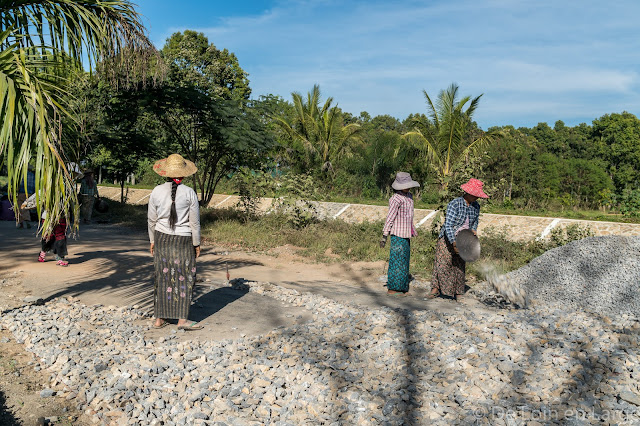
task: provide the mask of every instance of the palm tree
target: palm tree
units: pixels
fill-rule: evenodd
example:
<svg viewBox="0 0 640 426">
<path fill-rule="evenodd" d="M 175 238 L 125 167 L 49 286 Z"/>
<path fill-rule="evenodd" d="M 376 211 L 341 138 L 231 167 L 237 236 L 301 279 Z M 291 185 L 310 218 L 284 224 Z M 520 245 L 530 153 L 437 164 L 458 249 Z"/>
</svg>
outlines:
<svg viewBox="0 0 640 426">
<path fill-rule="evenodd" d="M 296 92 L 292 93 L 294 112 L 294 117 L 291 124 L 281 117 L 274 117 L 276 121 L 292 139 L 300 141 L 309 153 L 320 158 L 323 171 L 333 171 L 332 162 L 336 157 L 348 153 L 348 142 L 359 139 L 362 130 L 360 126 L 354 123 L 344 126 L 341 119 L 341 110 L 336 106 L 331 106 L 334 98 L 328 97 L 321 108 L 320 89 L 318 85 L 314 85 L 312 91 L 307 93 L 306 102 L 300 93 Z"/>
<path fill-rule="evenodd" d="M 471 153 L 484 147 L 499 137 L 499 132 L 472 132 L 472 117 L 478 106 L 482 94 L 472 99 L 468 96 L 458 100 L 458 93 L 459 87 L 454 83 L 445 90 L 440 91 L 435 104 L 424 89 L 423 91 L 428 107 L 428 117 L 419 117 L 415 122 L 414 130 L 403 135 L 412 147 L 420 150 L 431 167 L 435 172 L 442 193 L 446 193 L 449 183 L 461 166 Z"/>
<path fill-rule="evenodd" d="M 65 77 L 71 69 L 83 69 L 83 59 L 93 69 L 96 64 L 111 63 L 111 70 L 120 69 L 119 64 L 131 69 L 136 65 L 131 62 L 136 56 L 127 53 L 153 50 L 133 5 L 129 0 L 3 0 L 0 4 L 0 128 L 0 164 L 7 168 L 10 197 L 15 205 L 20 182 L 26 180 L 28 164 L 34 165 L 39 210 L 44 208 L 48 213 L 42 232 L 48 233 L 61 217 L 75 217 L 77 226 L 77 202 L 73 178 L 65 164 L 65 157 L 61 147 L 61 116 L 68 115 L 66 107 Z"/>
</svg>

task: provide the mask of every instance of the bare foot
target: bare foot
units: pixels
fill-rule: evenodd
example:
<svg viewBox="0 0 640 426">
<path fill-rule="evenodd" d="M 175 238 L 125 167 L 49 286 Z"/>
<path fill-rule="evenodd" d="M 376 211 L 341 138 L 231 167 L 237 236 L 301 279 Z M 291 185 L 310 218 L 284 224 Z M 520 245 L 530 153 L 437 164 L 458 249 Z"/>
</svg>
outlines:
<svg viewBox="0 0 640 426">
<path fill-rule="evenodd" d="M 427 297 L 430 299 L 433 299 L 439 296 L 440 294 L 439 290 L 435 289 L 433 289 Z"/>
<path fill-rule="evenodd" d="M 387 290 L 387 293 L 390 295 L 399 296 L 397 297 L 404 296 L 410 296 L 412 295 L 408 292 L 403 292 L 391 290 Z"/>
</svg>

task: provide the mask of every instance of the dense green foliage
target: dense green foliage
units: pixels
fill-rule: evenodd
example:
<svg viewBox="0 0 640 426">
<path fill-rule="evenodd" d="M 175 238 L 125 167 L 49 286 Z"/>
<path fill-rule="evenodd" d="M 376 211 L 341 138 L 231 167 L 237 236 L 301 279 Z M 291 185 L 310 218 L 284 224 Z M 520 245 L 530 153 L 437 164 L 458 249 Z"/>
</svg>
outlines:
<svg viewBox="0 0 640 426">
<path fill-rule="evenodd" d="M 89 0 L 80 2 L 65 0 L 33 0 L 29 1 L 0 1 L 0 166 L 7 167 L 8 191 L 13 203 L 17 203 L 20 182 L 26 180 L 28 166 L 34 166 L 38 210 L 48 211 L 43 231 L 48 234 L 62 216 L 72 225 L 72 219 L 77 217 L 77 202 L 73 177 L 66 168 L 61 135 L 70 136 L 75 116 L 67 114 L 71 104 L 68 94 L 69 76 L 82 69 L 83 61 L 93 64 L 100 63 L 105 77 L 116 75 L 123 69 L 129 77 L 145 67 L 146 61 L 137 61 L 154 50 L 144 34 L 144 29 L 131 2 L 127 0 Z M 62 127 L 63 116 L 67 126 Z"/>
<path fill-rule="evenodd" d="M 137 172 L 144 183 L 153 184 L 162 181 L 150 171 L 154 160 L 178 152 L 195 163 L 199 171 L 191 180 L 193 187 L 200 193 L 203 204 L 208 204 L 220 180 L 242 167 L 260 168 L 273 143 L 260 112 L 248 99 L 250 90 L 246 73 L 241 69 L 235 56 L 226 50 L 219 50 L 201 33 L 186 31 L 172 35 L 161 52 L 161 65 L 168 70 L 165 79 L 152 86 L 138 84 L 117 88 L 107 85 L 100 78 L 86 78 L 86 84 L 75 87 L 76 98 L 86 99 L 86 103 L 78 105 L 83 109 L 88 108 L 95 112 L 87 121 L 84 133 L 84 144 L 68 143 L 86 153 L 90 163 L 103 169 L 106 174 L 123 185 L 127 175 Z"/>
<path fill-rule="evenodd" d="M 416 191 L 416 205 L 440 206 L 459 192 L 459 185 L 471 177 L 481 178 L 490 197 L 485 207 L 502 212 L 542 211 L 611 210 L 630 216 L 639 215 L 640 159 L 640 120 L 628 112 L 610 114 L 570 128 L 560 120 L 552 127 L 543 122 L 531 128 L 506 126 L 481 130 L 473 120 L 474 112 L 481 107 L 481 96 L 462 96 L 457 85 L 452 84 L 433 98 L 425 92 L 426 109 L 402 120 L 388 115 L 372 116 L 364 110 L 357 115 L 341 110 L 332 96 L 323 98 L 318 84 L 304 95 L 294 90 L 290 101 L 275 95 L 261 95 L 252 99 L 248 76 L 233 53 L 216 47 L 203 35 L 189 30 L 171 35 L 163 48 L 157 66 L 166 69 L 166 78 L 152 86 L 136 83 L 114 89 L 97 76 L 74 79 L 74 110 L 83 131 L 66 133 L 70 150 L 101 169 L 108 178 L 121 182 L 131 172 L 146 186 L 162 181 L 150 169 L 155 160 L 176 151 L 195 162 L 200 170 L 190 181 L 206 205 L 217 189 L 243 194 L 246 210 L 256 210 L 254 197 L 269 196 L 305 199 L 287 191 L 296 181 L 314 185 L 313 198 L 384 201 L 391 193 L 390 185 L 397 171 L 407 171 L 423 185 Z"/>
</svg>

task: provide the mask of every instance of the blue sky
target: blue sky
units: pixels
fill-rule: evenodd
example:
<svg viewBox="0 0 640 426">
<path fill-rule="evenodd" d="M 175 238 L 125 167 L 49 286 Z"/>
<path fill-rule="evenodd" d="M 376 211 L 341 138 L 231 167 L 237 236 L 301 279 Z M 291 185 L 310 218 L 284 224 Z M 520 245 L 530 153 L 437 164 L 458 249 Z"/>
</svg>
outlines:
<svg viewBox="0 0 640 426">
<path fill-rule="evenodd" d="M 462 95 L 483 96 L 474 118 L 483 129 L 496 125 L 533 126 L 540 122 L 554 123 L 560 119 L 570 126 L 588 122 L 605 114 L 625 111 L 640 115 L 640 24 L 640 2 L 633 0 L 598 1 L 586 0 L 496 0 L 400 1 L 298 0 L 253 1 L 186 0 L 135 0 L 154 45 L 160 48 L 173 32 L 190 29 L 202 32 L 219 48 L 226 48 L 236 54 L 243 69 L 248 72 L 254 97 L 271 93 L 290 100 L 292 91 L 305 93 L 318 83 L 324 97 L 332 96 L 342 109 L 356 115 L 365 110 L 372 115 L 387 114 L 403 119 L 411 113 L 426 112 L 423 88 L 432 98 L 453 82 L 458 84 Z"/>
</svg>

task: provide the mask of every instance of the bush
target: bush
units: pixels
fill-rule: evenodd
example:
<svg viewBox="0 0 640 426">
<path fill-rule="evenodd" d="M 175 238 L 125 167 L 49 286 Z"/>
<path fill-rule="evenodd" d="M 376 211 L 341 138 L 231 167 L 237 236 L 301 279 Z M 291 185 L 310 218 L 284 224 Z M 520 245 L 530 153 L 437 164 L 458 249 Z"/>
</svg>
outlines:
<svg viewBox="0 0 640 426">
<path fill-rule="evenodd" d="M 243 213 L 245 222 L 249 220 L 254 220 L 257 216 L 260 202 L 273 188 L 273 181 L 268 174 L 266 174 L 261 171 L 254 171 L 244 168 L 233 175 L 233 181 L 236 191 L 240 198 L 238 205 Z"/>
<path fill-rule="evenodd" d="M 420 200 L 425 203 L 428 204 L 437 204 L 440 200 L 440 196 L 439 192 L 436 188 L 427 186 L 421 193 L 420 196 Z"/>
<path fill-rule="evenodd" d="M 624 216 L 633 217 L 640 217 L 640 190 L 635 189 L 633 190 L 627 190 L 623 192 L 622 196 L 619 197 L 619 201 L 620 211 Z"/>
<path fill-rule="evenodd" d="M 570 242 L 593 236 L 594 234 L 590 227 L 586 226 L 582 226 L 579 224 L 572 224 L 564 228 L 555 228 L 551 231 L 549 240 L 546 246 L 546 250 L 548 250 L 568 244 Z"/>
<path fill-rule="evenodd" d="M 167 180 L 153 171 L 153 166 L 156 161 L 148 160 L 148 159 L 143 161 L 139 164 L 135 173 L 136 177 L 136 185 L 143 186 L 155 186 L 162 183 Z"/>
<path fill-rule="evenodd" d="M 290 174 L 282 177 L 276 186 L 277 190 L 276 195 L 275 209 L 286 217 L 288 222 L 297 229 L 305 228 L 308 225 L 317 221 L 317 211 L 312 202 L 314 198 L 316 185 L 311 175 L 300 175 Z"/>
<path fill-rule="evenodd" d="M 517 269 L 526 264 L 531 260 L 538 255 L 536 250 L 532 251 L 532 247 L 528 244 L 524 242 L 513 241 L 507 238 L 507 228 L 497 228 L 489 227 L 479 237 L 481 242 L 483 259 L 487 259 L 501 264 L 504 270 L 512 270 Z"/>
</svg>

